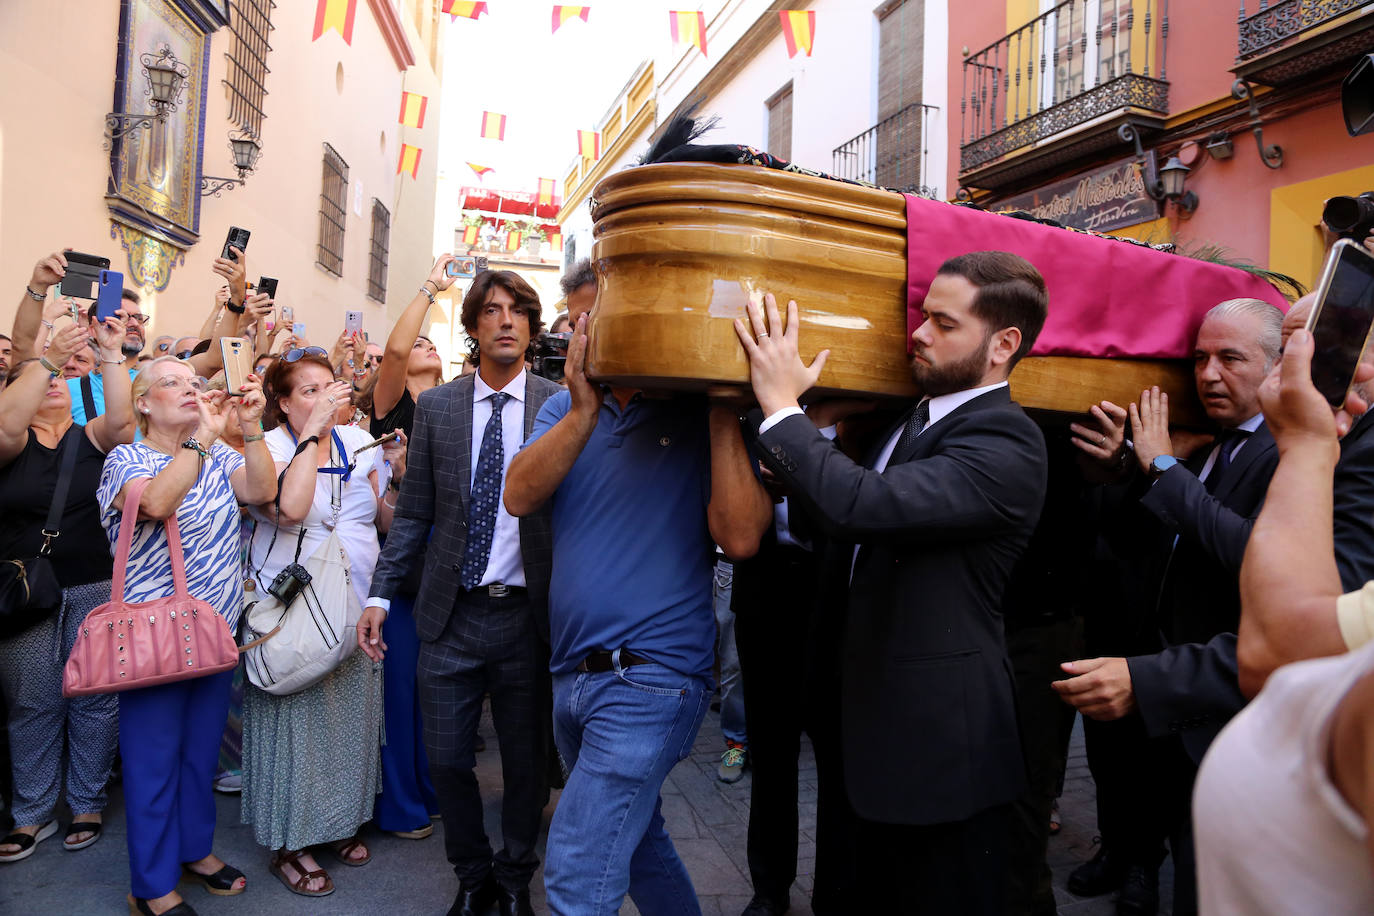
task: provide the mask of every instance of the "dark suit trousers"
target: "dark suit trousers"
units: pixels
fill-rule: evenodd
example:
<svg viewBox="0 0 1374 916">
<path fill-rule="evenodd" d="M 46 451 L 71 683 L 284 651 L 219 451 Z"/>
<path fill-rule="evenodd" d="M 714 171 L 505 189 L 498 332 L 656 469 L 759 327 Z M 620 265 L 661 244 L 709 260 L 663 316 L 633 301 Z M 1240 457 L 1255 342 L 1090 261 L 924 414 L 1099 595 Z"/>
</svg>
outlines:
<svg viewBox="0 0 1374 916">
<path fill-rule="evenodd" d="M 817 914 L 851 912 L 854 875 L 853 816 L 845 793 L 839 730 L 838 630 L 826 633 L 815 610 L 818 560 L 799 548 L 779 547 L 770 540 L 755 558 L 736 566 L 734 609 L 752 774 L 747 853 L 754 893 L 781 904 L 786 902 L 797 871 L 800 734 L 810 735 L 816 759 L 817 814 L 813 909 Z M 741 581 L 752 577 L 763 587 L 741 591 Z"/>
<path fill-rule="evenodd" d="M 546 795 L 546 735 L 550 687 L 546 652 L 539 640 L 527 597 L 488 598 L 481 590 L 459 596 L 445 631 L 437 641 L 421 643 L 418 664 L 419 689 L 430 768 L 443 821 L 446 855 L 464 884 L 481 882 L 491 873 L 507 889 L 526 887 L 538 865 L 535 847 Z M 503 779 L 502 830 L 503 848 L 494 855 L 484 829 L 484 815 L 475 772 L 475 741 L 485 693 L 491 696 L 492 717 L 500 747 Z"/>
<path fill-rule="evenodd" d="M 982 811 L 963 821 L 926 825 L 900 825 L 863 821 L 859 823 L 858 853 L 864 908 L 849 911 L 914 916 L 1007 916 L 1004 907 L 1006 858 L 1005 853 L 1009 805 L 1001 805 Z"/>
</svg>

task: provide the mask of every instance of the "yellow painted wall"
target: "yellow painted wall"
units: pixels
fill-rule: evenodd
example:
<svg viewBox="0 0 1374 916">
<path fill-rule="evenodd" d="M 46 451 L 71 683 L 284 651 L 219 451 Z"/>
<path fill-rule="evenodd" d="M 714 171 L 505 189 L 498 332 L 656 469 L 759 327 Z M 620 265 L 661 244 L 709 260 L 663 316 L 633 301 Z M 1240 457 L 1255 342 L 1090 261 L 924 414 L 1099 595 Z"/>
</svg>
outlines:
<svg viewBox="0 0 1374 916">
<path fill-rule="evenodd" d="M 1319 224 L 1324 202 L 1331 196 L 1356 193 L 1374 187 L 1374 166 L 1366 166 L 1276 188 L 1271 191 L 1269 265 L 1270 269 L 1293 276 L 1310 288 L 1314 287 L 1320 273 L 1325 251 Z"/>
</svg>

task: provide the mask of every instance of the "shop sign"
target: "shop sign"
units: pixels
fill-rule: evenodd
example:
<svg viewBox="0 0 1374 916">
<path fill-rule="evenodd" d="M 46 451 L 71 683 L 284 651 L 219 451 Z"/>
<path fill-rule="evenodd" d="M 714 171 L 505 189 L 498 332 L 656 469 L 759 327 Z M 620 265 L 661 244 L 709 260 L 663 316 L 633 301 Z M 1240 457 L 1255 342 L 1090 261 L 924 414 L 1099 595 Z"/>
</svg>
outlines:
<svg viewBox="0 0 1374 916">
<path fill-rule="evenodd" d="M 1133 157 L 1003 200 L 988 208 L 996 212 L 1023 210 L 1043 219 L 1049 219 L 1072 228 L 1104 232 L 1153 220 L 1159 216 L 1157 203 L 1146 193 L 1141 168 Z M 1155 175 L 1154 151 L 1148 151 L 1144 175 Z"/>
</svg>

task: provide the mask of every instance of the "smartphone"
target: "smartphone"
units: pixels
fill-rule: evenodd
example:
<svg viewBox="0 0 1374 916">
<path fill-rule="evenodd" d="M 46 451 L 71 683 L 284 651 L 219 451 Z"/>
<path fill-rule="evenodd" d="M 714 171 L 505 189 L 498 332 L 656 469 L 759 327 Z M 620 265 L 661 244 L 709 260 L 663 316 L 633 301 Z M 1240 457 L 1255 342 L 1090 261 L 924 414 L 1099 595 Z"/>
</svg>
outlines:
<svg viewBox="0 0 1374 916">
<path fill-rule="evenodd" d="M 474 276 L 482 273 L 488 270 L 488 258 L 485 256 L 477 256 L 474 260 Z"/>
<path fill-rule="evenodd" d="M 293 308 L 290 306 L 283 306 L 281 309 L 281 321 L 286 324 L 291 324 L 294 320 Z"/>
<path fill-rule="evenodd" d="M 345 314 L 345 330 L 351 335 L 359 332 L 362 328 L 362 322 L 363 316 L 361 311 L 348 310 Z"/>
<path fill-rule="evenodd" d="M 98 295 L 96 303 L 95 318 L 101 322 L 108 318 L 113 318 L 121 306 L 123 277 L 122 273 L 109 270 L 100 270 L 98 284 Z"/>
<path fill-rule="evenodd" d="M 1344 402 L 1365 349 L 1374 321 L 1374 258 L 1359 244 L 1343 238 L 1333 246 L 1318 286 L 1316 300 L 1306 328 L 1313 334 L 1315 348 L 1312 363 L 1313 384 L 1333 407 Z"/>
<path fill-rule="evenodd" d="M 269 313 L 263 320 L 265 330 L 269 332 L 275 329 L 276 323 L 272 313 Z"/>
<path fill-rule="evenodd" d="M 63 296 L 88 299 L 97 299 L 100 272 L 109 268 L 111 263 L 109 258 L 102 257 L 69 250 L 62 252 L 68 264 L 60 284 L 60 291 Z"/>
<path fill-rule="evenodd" d="M 221 256 L 232 261 L 237 257 L 231 252 L 231 248 L 237 248 L 241 251 L 246 252 L 251 232 L 242 228 L 231 226 L 228 232 Z"/>
<path fill-rule="evenodd" d="M 296 338 L 303 339 L 306 331 L 306 323 L 293 323 L 292 328 L 292 333 Z"/>
<path fill-rule="evenodd" d="M 275 299 L 277 293 L 278 279 L 266 276 L 262 276 L 258 282 L 255 292 L 259 294 L 265 294 Z"/>
<path fill-rule="evenodd" d="M 252 344 L 246 338 L 230 337 L 221 337 L 220 347 L 225 376 L 225 388 L 229 396 L 234 397 L 242 396 L 241 387 L 252 370 Z"/>
</svg>

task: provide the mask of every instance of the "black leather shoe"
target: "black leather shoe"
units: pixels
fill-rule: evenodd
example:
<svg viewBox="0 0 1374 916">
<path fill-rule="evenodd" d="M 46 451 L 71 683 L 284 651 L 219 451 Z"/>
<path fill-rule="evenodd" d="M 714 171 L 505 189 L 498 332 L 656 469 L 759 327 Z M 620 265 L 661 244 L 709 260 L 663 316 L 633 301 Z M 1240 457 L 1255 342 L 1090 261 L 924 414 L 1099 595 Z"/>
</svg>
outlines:
<svg viewBox="0 0 1374 916">
<path fill-rule="evenodd" d="M 756 894 L 740 916 L 781 916 L 788 911 L 790 905 L 786 902 L 780 904 L 768 898 Z"/>
<path fill-rule="evenodd" d="M 1156 916 L 1159 904 L 1158 881 L 1158 869 L 1144 866 L 1132 865 L 1125 870 L 1124 878 L 1118 898 L 1116 911 L 1119 916 Z"/>
<path fill-rule="evenodd" d="M 504 887 L 498 887 L 497 903 L 500 916 L 536 916 L 530 901 L 528 886 L 514 891 Z"/>
<path fill-rule="evenodd" d="M 1083 897 L 1095 897 L 1114 891 L 1122 885 L 1127 869 L 1126 863 L 1102 845 L 1092 859 L 1074 869 L 1067 880 L 1066 887 L 1073 894 Z"/>
<path fill-rule="evenodd" d="M 455 900 L 448 912 L 447 916 L 482 916 L 490 911 L 496 902 L 499 888 L 494 879 L 488 876 L 482 883 L 474 884 L 463 883 Z"/>
</svg>

